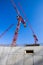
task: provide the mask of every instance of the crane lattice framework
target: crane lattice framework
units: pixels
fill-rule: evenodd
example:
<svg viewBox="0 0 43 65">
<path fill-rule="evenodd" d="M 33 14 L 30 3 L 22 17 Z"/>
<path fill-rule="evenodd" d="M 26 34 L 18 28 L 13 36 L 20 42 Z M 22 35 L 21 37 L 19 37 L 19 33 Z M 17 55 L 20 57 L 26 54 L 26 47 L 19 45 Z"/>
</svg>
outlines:
<svg viewBox="0 0 43 65">
<path fill-rule="evenodd" d="M 16 46 L 16 41 L 18 36 L 18 32 L 20 27 L 20 23 L 21 23 L 25 26 L 23 27 L 26 27 L 26 24 L 24 20 L 20 14 L 20 13 L 15 4 L 13 1 L 14 0 L 11 0 L 12 4 L 13 5 L 15 10 L 16 10 L 18 23 L 17 26 L 14 36 L 13 41 L 11 45 L 12 46 Z"/>
<path fill-rule="evenodd" d="M 11 2 L 17 14 L 17 21 L 18 21 L 16 29 L 14 34 L 13 40 L 11 44 L 11 46 L 16 46 L 16 41 L 17 41 L 18 33 L 20 28 L 20 25 L 22 23 L 24 25 L 24 27 L 26 27 L 26 23 L 28 21 L 28 18 L 26 17 L 26 14 L 24 13 L 24 10 L 22 9 L 22 7 L 20 3 L 17 4 L 18 4 L 25 18 L 25 21 L 24 20 L 23 17 L 20 15 L 20 13 L 15 4 L 13 0 L 11 0 Z M 35 44 L 37 43 L 38 39 L 37 36 L 35 35 L 34 31 L 29 21 L 29 26 L 31 30 L 34 38 Z M 14 24 L 12 24 L 0 35 L 0 39 L 6 32 L 9 31 L 9 29 L 11 29 L 14 26 Z M 26 21 L 26 22 L 25 21 Z"/>
<path fill-rule="evenodd" d="M 20 22 L 21 23 L 25 26 L 23 27 L 26 27 L 26 24 L 24 20 L 20 14 L 20 13 L 15 4 L 13 0 L 11 0 L 11 2 L 17 14 L 17 19 L 18 21 L 16 29 L 14 35 L 13 40 L 11 44 L 11 46 L 16 46 L 16 43 L 17 39 L 20 26 Z M 11 29 L 13 25 L 12 23 L 8 28 L 8 29 L 5 30 L 0 36 L 1 38 L 8 30 L 9 32 L 10 27 Z"/>
</svg>

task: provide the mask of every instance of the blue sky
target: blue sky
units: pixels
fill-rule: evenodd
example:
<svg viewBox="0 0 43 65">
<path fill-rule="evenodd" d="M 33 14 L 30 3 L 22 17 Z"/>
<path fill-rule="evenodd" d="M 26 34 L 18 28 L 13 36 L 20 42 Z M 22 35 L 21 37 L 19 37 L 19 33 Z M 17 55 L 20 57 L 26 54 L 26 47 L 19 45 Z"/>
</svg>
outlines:
<svg viewBox="0 0 43 65">
<path fill-rule="evenodd" d="M 17 45 L 22 45 L 27 44 L 34 43 L 34 39 L 32 35 L 32 31 L 30 29 L 28 25 L 28 22 L 30 22 L 34 31 L 37 36 L 39 41 L 37 42 L 40 43 L 42 46 L 43 44 L 43 0 L 14 0 L 14 1 L 22 16 L 24 19 L 24 16 L 21 10 L 20 9 L 19 5 L 18 7 L 18 2 L 20 2 L 24 11 L 25 12 L 27 17 L 29 20 L 26 24 L 27 24 L 27 26 L 25 29 L 21 23 L 20 28 L 17 41 Z M 6 29 L 12 24 L 14 24 L 14 26 L 4 35 L 2 35 L 4 36 L 0 38 L 0 44 L 5 44 L 6 45 L 11 44 L 14 36 L 14 33 L 16 29 L 17 22 L 16 18 L 17 14 L 15 10 L 12 5 L 11 1 L 9 0 L 0 0 L 0 36 L 2 32 Z"/>
</svg>

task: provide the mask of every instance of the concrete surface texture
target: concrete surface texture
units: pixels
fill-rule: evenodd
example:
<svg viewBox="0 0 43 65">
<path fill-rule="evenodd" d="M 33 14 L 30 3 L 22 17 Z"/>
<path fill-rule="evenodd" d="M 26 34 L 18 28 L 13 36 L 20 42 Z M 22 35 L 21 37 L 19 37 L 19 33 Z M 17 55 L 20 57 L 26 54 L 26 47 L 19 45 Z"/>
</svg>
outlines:
<svg viewBox="0 0 43 65">
<path fill-rule="evenodd" d="M 0 65 L 43 65 L 43 46 L 30 46 L 30 47 L 3 47 L 3 46 L 0 46 Z M 30 53 L 31 50 L 35 52 L 32 53 L 32 52 Z M 26 52 L 28 50 L 28 52 Z M 30 50 L 30 51 L 29 51 Z"/>
</svg>

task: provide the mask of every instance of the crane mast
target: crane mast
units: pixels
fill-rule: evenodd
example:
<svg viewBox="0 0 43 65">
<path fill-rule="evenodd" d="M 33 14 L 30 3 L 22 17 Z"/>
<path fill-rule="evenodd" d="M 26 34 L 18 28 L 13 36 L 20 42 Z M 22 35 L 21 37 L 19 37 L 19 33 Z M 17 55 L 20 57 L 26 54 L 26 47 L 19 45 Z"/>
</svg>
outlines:
<svg viewBox="0 0 43 65">
<path fill-rule="evenodd" d="M 24 20 L 20 14 L 20 13 L 15 4 L 13 1 L 14 0 L 11 0 L 12 4 L 13 5 L 15 10 L 17 14 L 17 18 L 18 22 L 16 29 L 13 40 L 11 46 L 16 46 L 16 41 L 18 36 L 18 32 L 20 27 L 20 23 L 21 23 L 25 26 L 23 27 L 26 27 L 26 24 Z"/>
<path fill-rule="evenodd" d="M 15 33 L 11 46 L 16 46 L 16 41 L 18 36 L 18 32 L 20 27 L 20 21 L 18 21 L 17 27 Z"/>
</svg>

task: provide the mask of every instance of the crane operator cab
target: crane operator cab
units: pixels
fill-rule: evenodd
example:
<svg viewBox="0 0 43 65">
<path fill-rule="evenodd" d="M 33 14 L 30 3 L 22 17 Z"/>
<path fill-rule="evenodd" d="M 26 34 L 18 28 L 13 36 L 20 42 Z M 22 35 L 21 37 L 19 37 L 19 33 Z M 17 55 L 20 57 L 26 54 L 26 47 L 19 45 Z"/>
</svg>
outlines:
<svg viewBox="0 0 43 65">
<path fill-rule="evenodd" d="M 20 23 L 22 22 L 25 28 L 26 26 L 26 24 L 24 20 L 21 16 L 19 16 L 18 14 L 17 19 Z"/>
</svg>

